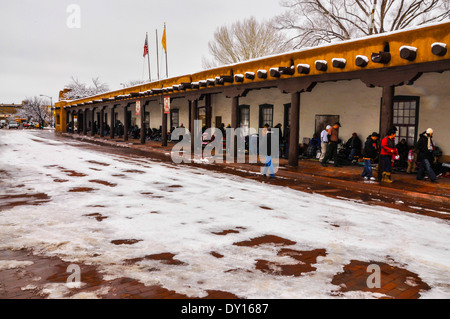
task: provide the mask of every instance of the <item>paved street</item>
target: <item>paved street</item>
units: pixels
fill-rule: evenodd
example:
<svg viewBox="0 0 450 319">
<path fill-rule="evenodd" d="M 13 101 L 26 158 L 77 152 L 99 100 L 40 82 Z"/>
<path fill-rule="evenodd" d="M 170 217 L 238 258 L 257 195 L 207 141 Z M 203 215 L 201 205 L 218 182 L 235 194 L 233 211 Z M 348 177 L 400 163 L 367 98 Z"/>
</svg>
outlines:
<svg viewBox="0 0 450 319">
<path fill-rule="evenodd" d="M 0 298 L 288 298 L 450 298 L 448 275 L 450 268 L 448 209 L 439 205 L 427 207 L 435 214 L 419 214 L 421 203 L 407 206 L 400 200 L 394 200 L 394 205 L 377 205 L 376 200 L 365 201 L 336 196 L 336 192 L 313 192 L 314 185 L 299 185 L 298 189 L 241 176 L 199 167 L 177 166 L 169 162 L 150 158 L 130 149 L 99 145 L 62 137 L 55 137 L 52 132 L 34 130 L 0 131 Z M 380 272 L 380 283 L 375 287 L 369 285 L 374 267 Z M 79 270 L 80 280 L 72 280 Z"/>
</svg>

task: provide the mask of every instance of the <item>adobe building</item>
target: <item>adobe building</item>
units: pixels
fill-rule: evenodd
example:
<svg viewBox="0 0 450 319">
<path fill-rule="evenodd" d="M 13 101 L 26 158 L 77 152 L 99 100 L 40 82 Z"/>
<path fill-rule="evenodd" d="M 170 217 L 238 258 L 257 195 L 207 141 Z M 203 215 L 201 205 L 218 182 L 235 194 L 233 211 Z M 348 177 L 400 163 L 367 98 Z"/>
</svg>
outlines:
<svg viewBox="0 0 450 319">
<path fill-rule="evenodd" d="M 23 104 L 13 104 L 15 103 L 9 104 L 0 104 L 0 120 L 7 120 L 12 117 L 14 118 L 18 117 L 16 115 L 22 108 L 24 104 L 24 102 L 21 103 Z"/>
<path fill-rule="evenodd" d="M 68 101 L 63 99 L 63 90 L 60 94 L 60 101 L 56 103 L 56 131 L 67 132 L 69 127 L 74 128 L 81 134 L 97 134 L 89 128 L 94 124 L 103 127 L 106 123 L 113 128 L 117 120 L 121 121 L 126 129 L 135 124 L 141 129 L 162 127 L 162 145 L 167 145 L 167 131 L 182 124 L 188 128 L 193 127 L 193 121 L 199 119 L 208 127 L 217 127 L 222 123 L 233 128 L 241 127 L 258 129 L 266 123 L 273 126 L 281 122 L 283 131 L 289 126 L 290 130 L 289 165 L 297 166 L 300 142 L 338 120 L 341 124 L 340 138 L 345 141 L 356 131 L 362 140 L 375 131 L 385 134 L 393 125 L 398 128 L 398 139 L 405 138 L 410 146 L 417 141 L 419 134 L 431 126 L 435 131 L 434 140 L 443 153 L 442 161 L 450 161 L 449 121 L 450 117 L 450 55 L 447 48 L 450 43 L 450 23 L 447 22 L 317 47 L 253 60 L 153 82 L 77 100 Z M 164 113 L 164 97 L 170 97 L 170 113 Z M 141 143 L 145 143 L 145 134 L 141 134 Z M 109 134 L 114 138 L 114 130 Z"/>
</svg>

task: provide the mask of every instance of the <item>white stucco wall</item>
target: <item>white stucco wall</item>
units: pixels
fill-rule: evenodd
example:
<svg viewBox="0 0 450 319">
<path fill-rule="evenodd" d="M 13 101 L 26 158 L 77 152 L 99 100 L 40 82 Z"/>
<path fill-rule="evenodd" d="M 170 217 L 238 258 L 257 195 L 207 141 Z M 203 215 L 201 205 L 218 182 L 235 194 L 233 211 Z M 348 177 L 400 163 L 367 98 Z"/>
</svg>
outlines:
<svg viewBox="0 0 450 319">
<path fill-rule="evenodd" d="M 449 87 L 450 79 L 450 71 L 442 73 L 428 73 L 424 74 L 417 80 L 413 86 L 405 86 L 397 87 L 395 91 L 395 95 L 408 95 L 420 97 L 419 108 L 419 117 L 418 134 L 422 133 L 429 127 L 433 128 L 434 132 L 433 138 L 437 146 L 442 150 L 445 155 L 450 156 L 450 131 L 449 127 L 450 111 L 450 91 Z"/>
<path fill-rule="evenodd" d="M 359 80 L 320 83 L 310 92 L 301 93 L 300 102 L 300 142 L 305 138 L 311 138 L 315 129 L 315 115 L 339 115 L 341 124 L 340 137 L 345 142 L 355 131 L 363 141 L 374 131 L 378 132 L 379 128 L 380 109 L 382 92 L 382 88 L 369 88 Z M 450 155 L 450 144 L 448 122 L 450 115 L 450 91 L 447 86 L 450 81 L 450 72 L 424 74 L 411 86 L 396 87 L 394 95 L 416 96 L 420 98 L 419 106 L 418 133 L 425 131 L 428 127 L 432 127 L 435 132 L 434 139 L 445 155 Z M 284 124 L 284 105 L 290 102 L 290 95 L 281 93 L 277 88 L 250 91 L 246 97 L 239 98 L 239 105 L 250 105 L 250 127 L 257 129 L 259 124 L 259 106 L 263 104 L 272 104 L 274 108 L 274 126 L 278 123 Z M 212 108 L 212 117 L 211 121 L 213 127 L 221 123 L 215 123 L 217 116 L 221 116 L 225 126 L 231 123 L 231 109 L 232 99 L 226 97 L 222 94 L 212 94 L 211 98 Z M 189 102 L 183 98 L 172 100 L 171 109 L 179 109 L 180 124 L 183 123 L 185 127 L 189 127 Z M 156 102 L 150 102 L 146 111 L 150 113 L 150 127 L 158 129 L 161 125 L 161 105 Z M 135 105 L 129 107 L 139 126 L 140 117 L 135 115 Z M 123 123 L 123 108 L 118 108 L 119 118 Z M 170 117 L 168 117 L 168 127 L 170 130 Z M 199 101 L 199 106 L 204 105 L 204 101 Z"/>
</svg>

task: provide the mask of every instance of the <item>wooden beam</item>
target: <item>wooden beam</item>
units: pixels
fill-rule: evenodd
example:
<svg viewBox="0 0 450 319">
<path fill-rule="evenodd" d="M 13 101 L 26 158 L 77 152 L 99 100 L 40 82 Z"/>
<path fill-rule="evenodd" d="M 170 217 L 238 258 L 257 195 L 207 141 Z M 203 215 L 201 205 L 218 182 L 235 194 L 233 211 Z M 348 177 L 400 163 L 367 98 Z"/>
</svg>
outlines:
<svg viewBox="0 0 450 319">
<path fill-rule="evenodd" d="M 291 93 L 291 97 L 290 120 L 290 130 L 289 153 L 288 164 L 293 167 L 298 167 L 299 147 L 299 126 L 300 118 L 299 120 L 300 112 L 300 92 Z"/>
</svg>

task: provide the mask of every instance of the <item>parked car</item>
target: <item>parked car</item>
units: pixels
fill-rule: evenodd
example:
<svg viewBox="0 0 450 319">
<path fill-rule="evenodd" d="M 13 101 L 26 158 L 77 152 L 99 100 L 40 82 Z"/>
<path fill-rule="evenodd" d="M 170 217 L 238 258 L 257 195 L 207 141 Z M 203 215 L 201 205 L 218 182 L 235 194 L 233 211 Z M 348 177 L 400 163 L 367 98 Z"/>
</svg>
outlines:
<svg viewBox="0 0 450 319">
<path fill-rule="evenodd" d="M 19 123 L 18 123 L 14 121 L 10 122 L 9 121 L 8 128 L 8 129 L 12 129 L 13 128 L 18 129 L 19 127 Z"/>
</svg>

